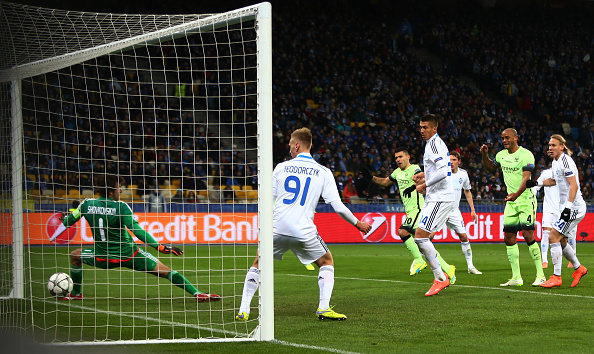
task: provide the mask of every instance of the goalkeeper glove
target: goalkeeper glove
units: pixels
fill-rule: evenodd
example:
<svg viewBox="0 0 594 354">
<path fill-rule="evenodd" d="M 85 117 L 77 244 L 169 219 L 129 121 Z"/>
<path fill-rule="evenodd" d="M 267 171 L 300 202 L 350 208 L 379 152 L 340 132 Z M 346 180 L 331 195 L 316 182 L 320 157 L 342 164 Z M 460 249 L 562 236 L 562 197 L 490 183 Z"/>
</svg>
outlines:
<svg viewBox="0 0 594 354">
<path fill-rule="evenodd" d="M 526 187 L 528 188 L 532 188 L 538 185 L 537 181 L 531 180 L 531 179 L 526 181 Z"/>
<path fill-rule="evenodd" d="M 560 216 L 560 219 L 566 221 L 564 222 L 568 222 L 570 220 L 571 210 L 570 208 L 564 208 Z"/>
<path fill-rule="evenodd" d="M 367 180 L 373 180 L 373 175 L 369 170 L 369 169 L 363 166 L 359 171 Z"/>
<path fill-rule="evenodd" d="M 405 198 L 410 198 L 412 193 L 412 192 L 416 190 L 416 186 L 414 185 L 413 185 L 403 190 L 403 196 L 407 197 Z"/>
<path fill-rule="evenodd" d="M 173 254 L 176 256 L 182 255 L 183 253 L 183 251 L 179 248 L 175 247 L 171 247 L 163 245 L 159 245 L 158 247 L 158 251 L 164 254 Z"/>
</svg>

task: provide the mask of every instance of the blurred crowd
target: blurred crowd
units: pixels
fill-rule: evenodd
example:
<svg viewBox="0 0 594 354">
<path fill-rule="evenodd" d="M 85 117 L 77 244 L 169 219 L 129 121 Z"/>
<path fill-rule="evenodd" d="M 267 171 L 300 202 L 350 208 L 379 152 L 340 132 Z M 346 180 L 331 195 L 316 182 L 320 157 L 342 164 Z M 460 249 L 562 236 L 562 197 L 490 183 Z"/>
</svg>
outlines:
<svg viewBox="0 0 594 354">
<path fill-rule="evenodd" d="M 551 164 L 546 152 L 550 134 L 561 133 L 571 142 L 585 199 L 594 199 L 594 123 L 593 66 L 594 32 L 593 22 L 573 11 L 551 16 L 541 12 L 532 16 L 497 12 L 470 14 L 461 11 L 455 19 L 420 13 L 383 20 L 353 16 L 352 11 L 316 12 L 314 7 L 300 12 L 275 12 L 273 19 L 273 154 L 275 164 L 289 158 L 288 143 L 291 131 L 301 127 L 311 127 L 314 134 L 312 153 L 315 159 L 335 172 L 337 186 L 348 203 L 351 199 L 382 203 L 400 199 L 396 188 L 379 189 L 357 172 L 364 167 L 383 177 L 395 170 L 394 151 L 399 145 L 408 147 L 414 164 L 422 161 L 423 143 L 418 130 L 419 117 L 428 112 L 441 117 L 439 133 L 450 148 L 462 155 L 462 167 L 469 172 L 476 201 L 494 203 L 507 195 L 501 172 L 490 174 L 483 169 L 479 149 L 482 144 L 490 145 L 491 159 L 501 149 L 500 132 L 511 126 L 519 132 L 519 144 L 534 152 L 538 170 Z M 76 103 L 63 105 L 51 100 L 46 115 L 24 115 L 27 174 L 37 175 L 31 189 L 82 188 L 90 185 L 90 174 L 97 170 L 120 174 L 129 183 L 148 193 L 169 179 L 181 179 L 182 195 L 214 185 L 258 187 L 256 157 L 233 146 L 205 112 L 215 110 L 220 124 L 237 123 L 229 134 L 244 136 L 248 142 L 256 136 L 254 85 L 236 85 L 231 78 L 213 77 L 213 71 L 201 60 L 179 61 L 165 46 L 162 53 L 150 53 L 162 57 L 165 69 L 180 72 L 185 96 L 194 98 L 173 107 L 160 90 L 131 70 L 115 69 L 100 58 L 96 66 L 80 66 L 67 93 L 50 88 L 60 75 L 32 84 L 30 90 L 45 89 L 51 97 L 74 95 Z M 246 81 L 254 73 L 250 46 L 227 50 L 246 54 Z M 210 57 L 211 53 L 189 40 L 189 58 Z M 439 58 L 438 65 L 426 58 Z M 98 88 L 87 87 L 93 81 Z"/>
</svg>

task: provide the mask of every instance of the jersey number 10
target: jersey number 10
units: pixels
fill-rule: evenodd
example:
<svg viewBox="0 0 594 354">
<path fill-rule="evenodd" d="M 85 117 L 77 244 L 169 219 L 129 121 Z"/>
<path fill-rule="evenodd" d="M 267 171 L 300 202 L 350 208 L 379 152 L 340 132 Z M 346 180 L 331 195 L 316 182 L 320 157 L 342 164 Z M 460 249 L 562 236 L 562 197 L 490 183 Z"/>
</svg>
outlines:
<svg viewBox="0 0 594 354">
<path fill-rule="evenodd" d="M 284 204 L 293 204 L 297 199 L 301 190 L 301 183 L 299 178 L 295 176 L 290 176 L 285 179 L 284 187 L 286 191 L 293 194 L 292 199 L 287 198 L 282 200 Z M 302 196 L 300 202 L 300 206 L 304 206 L 306 200 L 309 187 L 311 179 L 309 176 L 306 180 Z M 291 186 L 291 181 L 295 181 L 295 186 Z"/>
</svg>

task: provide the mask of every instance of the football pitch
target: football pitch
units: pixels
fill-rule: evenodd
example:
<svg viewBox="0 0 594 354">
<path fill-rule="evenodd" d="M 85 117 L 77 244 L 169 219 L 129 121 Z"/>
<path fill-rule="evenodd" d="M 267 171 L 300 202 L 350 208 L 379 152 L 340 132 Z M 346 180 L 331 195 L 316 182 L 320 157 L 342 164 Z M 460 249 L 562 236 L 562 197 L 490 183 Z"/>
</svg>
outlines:
<svg viewBox="0 0 594 354">
<path fill-rule="evenodd" d="M 469 275 L 466 270 L 466 263 L 459 244 L 436 244 L 445 260 L 457 267 L 457 282 L 434 297 L 424 297 L 434 278 L 429 268 L 413 278 L 408 275 L 411 257 L 403 244 L 328 245 L 335 259 L 336 279 L 331 305 L 336 305 L 335 311 L 348 315 L 346 322 L 319 321 L 315 316 L 318 300 L 317 271 L 307 271 L 290 252 L 282 262 L 275 262 L 275 342 L 199 343 L 179 343 L 113 346 L 48 347 L 49 352 L 104 352 L 108 350 L 115 353 L 168 352 L 254 353 L 271 352 L 292 353 L 326 352 L 341 353 L 442 352 L 591 352 L 594 325 L 591 319 L 594 302 L 594 273 L 587 275 L 577 287 L 570 288 L 572 269 L 563 268 L 563 287 L 551 289 L 534 288 L 535 268 L 525 243 L 520 244 L 521 268 L 525 286 L 512 288 L 500 287 L 511 275 L 504 244 L 476 244 L 472 245 L 475 265 L 484 275 Z M 224 293 L 221 303 L 198 304 L 164 280 L 154 277 L 132 276 L 135 272 L 124 270 L 94 272 L 85 265 L 84 300 L 75 302 L 59 302 L 40 291 L 33 304 L 36 320 L 41 320 L 40 312 L 49 310 L 53 316 L 61 316 L 71 325 L 67 333 L 60 333 L 64 328 L 52 327 L 45 330 L 60 338 L 85 338 L 87 331 L 93 331 L 100 338 L 119 339 L 114 323 L 132 336 L 160 338 L 200 335 L 207 336 L 210 329 L 199 324 L 208 322 L 209 316 L 225 316 L 228 323 L 214 330 L 222 333 L 252 330 L 256 323 L 237 323 L 232 320 L 239 305 L 244 272 L 214 274 L 209 272 L 210 277 L 223 277 L 222 285 L 209 291 Z M 162 258 L 165 263 L 179 269 L 206 268 L 207 264 L 195 257 L 205 248 L 185 246 L 183 258 Z M 577 252 L 582 263 L 594 271 L 594 244 L 578 243 Z M 233 261 L 248 264 L 256 249 L 249 246 L 240 257 L 232 257 Z M 226 260 L 235 251 L 230 247 L 218 247 Z M 124 299 L 146 297 L 146 301 L 118 300 L 107 301 L 111 296 Z M 107 275 L 122 285 L 109 289 Z M 92 326 L 103 322 L 109 316 L 111 327 Z M 40 283 L 51 271 L 40 272 Z M 544 271 L 547 277 L 552 274 L 552 264 Z M 187 277 L 204 278 L 200 271 Z M 224 296 L 233 293 L 229 287 L 235 287 L 235 296 Z M 85 330 L 75 328 L 78 320 Z M 258 312 L 253 307 L 251 317 L 256 317 Z M 209 260 L 210 267 L 221 267 Z"/>
</svg>

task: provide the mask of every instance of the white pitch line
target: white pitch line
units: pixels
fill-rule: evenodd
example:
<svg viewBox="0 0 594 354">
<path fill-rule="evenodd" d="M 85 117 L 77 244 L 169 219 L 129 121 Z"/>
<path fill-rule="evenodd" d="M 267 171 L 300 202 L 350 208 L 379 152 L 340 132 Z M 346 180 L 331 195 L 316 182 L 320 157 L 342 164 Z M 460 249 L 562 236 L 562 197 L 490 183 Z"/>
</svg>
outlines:
<svg viewBox="0 0 594 354">
<path fill-rule="evenodd" d="M 188 324 L 170 321 L 144 316 L 134 315 L 99 309 L 73 304 L 70 302 L 57 302 L 49 300 L 33 300 L 35 301 L 65 306 L 100 313 L 119 316 L 152 321 L 164 324 L 198 329 L 229 334 L 244 337 L 246 340 L 249 335 L 225 330 L 214 329 L 193 324 Z M 341 354 L 358 354 L 360 353 L 331 348 L 288 342 L 275 339 L 271 341 L 272 343 L 299 348 L 311 349 Z M 120 344 L 122 343 L 103 342 L 92 342 L 91 345 L 116 344 Z M 188 340 L 181 339 L 179 340 L 175 340 L 174 342 L 183 342 Z M 72 345 L 85 345 L 82 343 L 72 343 Z M 123 344 L 134 344 L 133 340 Z M 164 343 L 167 342 L 172 342 L 164 339 Z"/>
<path fill-rule="evenodd" d="M 299 348 L 311 349 L 330 352 L 334 353 L 345 354 L 361 354 L 357 352 L 346 351 L 338 349 L 322 347 L 310 345 L 300 344 L 277 340 L 273 340 L 270 342 L 277 344 Z"/>
<path fill-rule="evenodd" d="M 216 329 L 208 327 L 201 326 L 194 324 L 189 324 L 178 322 L 164 320 L 157 318 L 150 317 L 123 313 L 89 307 L 78 305 L 73 304 L 70 302 L 61 302 L 58 300 L 53 301 L 49 300 L 33 300 L 35 301 L 47 303 L 60 305 L 94 312 L 99 313 L 118 316 L 150 321 L 157 322 L 164 324 L 197 329 L 202 330 L 206 330 L 219 333 L 232 334 L 238 336 L 244 337 L 248 337 L 250 335 L 226 330 Z"/>
<path fill-rule="evenodd" d="M 567 297 L 583 298 L 588 299 L 594 299 L 594 296 L 579 295 L 569 294 L 563 294 L 553 293 L 541 291 L 530 291 L 510 288 L 508 287 L 490 287 L 467 285 L 462 285 L 456 284 L 451 287 L 460 287 L 493 290 L 513 292 L 517 292 L 529 294 L 535 294 L 552 296 Z M 344 277 L 335 277 L 335 279 L 355 280 L 364 281 L 386 282 L 393 283 L 412 284 L 423 285 L 427 285 L 424 283 L 415 282 L 383 279 L 370 279 L 366 278 Z M 313 277 L 312 275 L 294 274 L 283 274 L 283 275 L 299 277 Z"/>
</svg>

